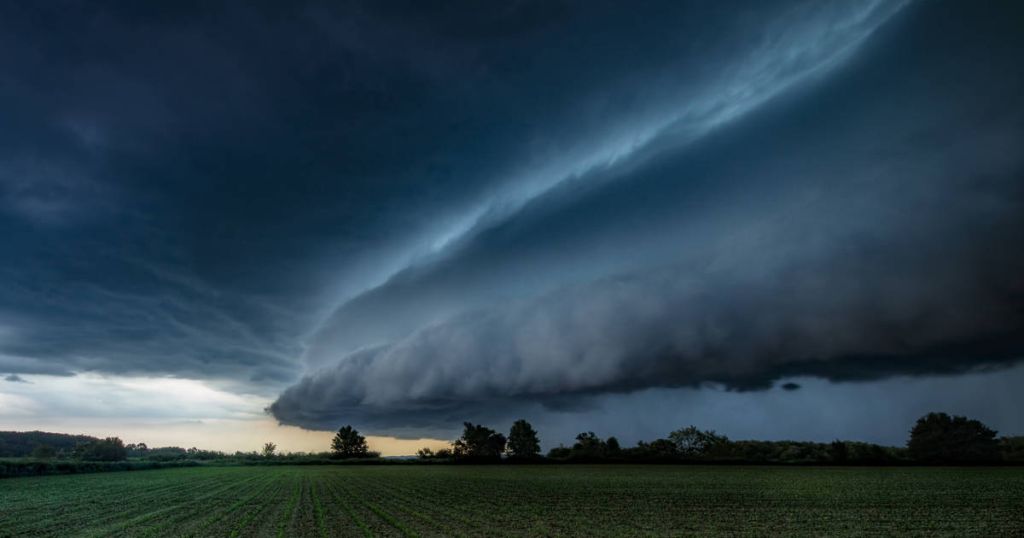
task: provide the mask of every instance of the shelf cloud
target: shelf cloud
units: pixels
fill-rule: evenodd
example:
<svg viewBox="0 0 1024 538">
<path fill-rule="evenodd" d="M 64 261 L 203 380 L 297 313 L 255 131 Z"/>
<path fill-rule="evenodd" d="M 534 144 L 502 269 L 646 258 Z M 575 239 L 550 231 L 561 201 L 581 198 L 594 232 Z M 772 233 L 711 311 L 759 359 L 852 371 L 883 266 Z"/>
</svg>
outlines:
<svg viewBox="0 0 1024 538">
<path fill-rule="evenodd" d="M 218 3 L 154 10 L 109 3 L 0 8 L 0 238 L 0 364 L 8 389 L 39 403 L 48 386 L 87 389 L 98 379 L 198 383 L 263 403 L 280 424 L 323 430 L 350 423 L 373 435 L 444 436 L 465 419 L 499 421 L 527 416 L 557 436 L 563 414 L 607 418 L 609 428 L 629 422 L 624 402 L 701 400 L 828 398 L 830 388 L 850 382 L 890 388 L 903 378 L 972 379 L 1021 365 L 1024 335 L 1024 41 L 1016 2 L 785 1 L 728 3 L 523 1 L 504 5 L 355 2 L 238 6 Z M 912 383 L 912 391 L 882 390 L 893 409 L 917 409 L 928 384 Z M 669 431 L 679 414 L 653 410 L 647 427 Z"/>
</svg>

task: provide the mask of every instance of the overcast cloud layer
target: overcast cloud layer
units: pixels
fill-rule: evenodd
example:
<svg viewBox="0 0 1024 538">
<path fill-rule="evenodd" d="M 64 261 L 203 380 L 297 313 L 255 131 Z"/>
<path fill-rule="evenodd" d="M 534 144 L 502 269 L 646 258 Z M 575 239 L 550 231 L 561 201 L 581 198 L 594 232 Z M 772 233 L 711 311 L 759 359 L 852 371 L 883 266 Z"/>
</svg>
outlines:
<svg viewBox="0 0 1024 538">
<path fill-rule="evenodd" d="M 1024 355 L 1024 20 L 1015 2 L 672 2 L 643 4 L 544 1 L 497 5 L 352 2 L 242 8 L 228 3 L 154 10 L 89 3 L 0 8 L 0 237 L 0 374 L 13 383 L 40 375 L 112 374 L 200 379 L 274 400 L 270 410 L 281 423 L 325 430 L 347 422 L 377 434 L 446 435 L 465 418 L 499 421 L 525 414 L 558 431 L 560 412 L 598 418 L 604 405 L 634 396 L 638 407 L 698 388 L 711 402 L 721 390 L 766 391 L 792 378 L 871 382 L 890 388 L 893 376 L 965 375 L 1007 367 Z M 900 390 L 891 390 L 892 407 L 917 410 Z M 629 423 L 622 409 L 605 416 L 609 423 Z"/>
</svg>

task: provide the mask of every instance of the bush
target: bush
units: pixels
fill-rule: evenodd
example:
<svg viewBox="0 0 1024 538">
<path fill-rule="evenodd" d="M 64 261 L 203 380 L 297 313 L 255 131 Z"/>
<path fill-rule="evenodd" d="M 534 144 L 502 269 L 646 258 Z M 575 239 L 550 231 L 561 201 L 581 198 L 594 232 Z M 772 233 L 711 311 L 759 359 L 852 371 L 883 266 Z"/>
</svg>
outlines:
<svg viewBox="0 0 1024 538">
<path fill-rule="evenodd" d="M 999 448 L 1002 461 L 1009 463 L 1024 463 L 1024 436 L 1016 436 L 1012 437 L 1002 437 L 999 441 Z"/>
</svg>

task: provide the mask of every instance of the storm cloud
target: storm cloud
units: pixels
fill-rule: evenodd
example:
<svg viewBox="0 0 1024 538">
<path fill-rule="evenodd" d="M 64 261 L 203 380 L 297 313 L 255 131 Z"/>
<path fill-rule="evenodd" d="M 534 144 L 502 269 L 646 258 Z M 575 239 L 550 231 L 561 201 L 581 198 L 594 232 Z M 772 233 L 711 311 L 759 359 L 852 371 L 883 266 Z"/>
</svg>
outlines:
<svg viewBox="0 0 1024 538">
<path fill-rule="evenodd" d="M 688 386 L 717 383 L 736 390 L 764 389 L 783 376 L 813 375 L 833 380 L 869 380 L 900 374 L 955 373 L 1020 359 L 1024 343 L 1021 281 L 1024 259 L 1015 249 L 1017 238 L 1001 236 L 1004 229 L 1021 229 L 1020 193 L 1005 202 L 1005 214 L 994 215 L 987 195 L 972 199 L 939 198 L 926 212 L 950 224 L 913 222 L 922 216 L 877 220 L 869 226 L 844 226 L 807 233 L 807 226 L 834 219 L 840 209 L 817 200 L 823 214 L 774 226 L 762 222 L 753 241 L 740 241 L 739 251 L 718 251 L 698 263 L 648 270 L 571 286 L 533 300 L 505 302 L 500 307 L 473 311 L 422 329 L 392 344 L 353 354 L 286 391 L 272 409 L 279 418 L 316 426 L 319 416 L 289 413 L 322 409 L 335 421 L 338 407 L 374 425 L 386 426 L 390 416 L 404 423 L 409 412 L 431 410 L 446 415 L 495 400 L 539 401 L 655 387 Z M 799 248 L 800 255 L 779 256 L 773 249 Z"/>
<path fill-rule="evenodd" d="M 516 2 L 506 5 L 400 2 L 203 3 L 159 7 L 100 2 L 0 7 L 0 280 L 0 371 L 43 388 L 46 376 L 180 377 L 263 397 L 279 422 L 323 430 L 348 422 L 375 434 L 445 435 L 461 421 L 594 414 L 605 402 L 687 392 L 746 394 L 795 383 L 814 390 L 774 391 L 781 398 L 804 397 L 832 382 L 895 383 L 894 376 L 974 376 L 1024 359 L 1024 34 L 1016 3 L 782 0 L 770 2 Z"/>
<path fill-rule="evenodd" d="M 952 69 L 942 58 L 945 33 L 935 24 L 950 15 L 909 8 L 835 73 L 820 77 L 694 140 L 685 125 L 669 130 L 614 162 L 574 176 L 507 216 L 482 221 L 445 254 L 406 270 L 337 309 L 306 355 L 318 370 L 283 394 L 271 409 L 282 421 L 316 427 L 347 419 L 386 428 L 494 409 L 508 419 L 531 401 L 566 406 L 571 398 L 660 387 L 719 385 L 738 390 L 764 389 L 785 376 L 813 375 L 832 380 L 872 380 L 895 375 L 950 374 L 1014 362 L 1024 356 L 1022 204 L 1021 116 L 1005 72 L 991 65 L 981 70 L 966 61 Z M 990 61 L 1007 53 L 982 47 L 956 53 Z M 962 99 L 969 86 L 975 99 Z"/>
</svg>

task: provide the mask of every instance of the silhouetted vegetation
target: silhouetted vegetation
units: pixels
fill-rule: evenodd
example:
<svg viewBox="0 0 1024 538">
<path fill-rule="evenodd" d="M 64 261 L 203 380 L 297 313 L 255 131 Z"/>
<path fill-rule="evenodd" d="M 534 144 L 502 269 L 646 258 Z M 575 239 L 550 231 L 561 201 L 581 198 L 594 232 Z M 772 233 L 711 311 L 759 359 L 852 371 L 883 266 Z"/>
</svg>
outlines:
<svg viewBox="0 0 1024 538">
<path fill-rule="evenodd" d="M 453 455 L 456 460 L 480 462 L 487 461 L 500 461 L 502 455 L 505 450 L 507 440 L 504 435 L 482 425 L 475 425 L 469 422 L 465 422 L 463 435 L 453 444 Z"/>
<path fill-rule="evenodd" d="M 352 426 L 346 425 L 338 430 L 332 441 L 331 448 L 335 457 L 340 459 L 372 457 L 368 445 L 364 436 L 360 435 Z M 374 457 L 379 456 L 377 453 Z"/>
<path fill-rule="evenodd" d="M 449 461 L 453 459 L 453 452 L 450 448 L 438 449 L 436 452 L 429 448 L 422 448 L 417 451 L 416 455 L 420 460 L 431 461 Z"/>
<path fill-rule="evenodd" d="M 126 460 L 128 456 L 128 449 L 120 438 L 113 437 L 92 441 L 76 446 L 73 452 L 74 459 L 88 461 L 103 461 L 107 462 L 122 461 Z"/>
<path fill-rule="evenodd" d="M 57 451 L 52 447 L 48 445 L 37 445 L 33 450 L 31 454 L 32 458 L 40 460 L 47 460 L 52 459 L 57 456 Z"/>
<path fill-rule="evenodd" d="M 115 461 L 111 462 L 66 460 L 56 461 L 44 461 L 28 459 L 20 459 L 18 460 L 0 460 L 0 478 L 60 474 L 70 474 L 158 469 L 177 467 L 189 467 L 201 465 L 200 463 L 190 460 L 169 462 L 147 461 Z"/>
<path fill-rule="evenodd" d="M 31 456 L 36 447 L 45 446 L 53 448 L 55 456 L 69 457 L 76 446 L 99 440 L 94 437 L 82 435 L 74 435 L 36 431 L 23 432 L 3 431 L 0 435 L 0 457 L 6 458 Z"/>
<path fill-rule="evenodd" d="M 829 443 L 793 441 L 732 440 L 715 432 L 690 426 L 673 431 L 665 438 L 639 442 L 633 447 L 622 447 L 615 437 L 602 438 L 590 430 L 577 435 L 572 446 L 557 446 L 541 457 L 539 433 L 523 418 L 513 423 L 508 437 L 487 426 L 465 422 L 462 435 L 447 448 L 436 450 L 424 448 L 417 452 L 418 461 L 489 463 L 510 462 L 593 463 L 783 464 L 790 465 L 861 465 L 1024 464 L 1024 436 L 996 438 L 997 432 L 974 419 L 932 412 L 916 421 L 906 447 L 885 446 L 864 442 L 836 440 Z M 333 438 L 330 451 L 278 453 L 276 444 L 268 442 L 258 451 L 228 453 L 195 448 L 167 447 L 150 448 L 143 443 L 125 445 L 119 438 L 98 438 L 39 432 L 0 432 L 0 449 L 13 460 L 0 460 L 0 476 L 144 469 L 196 464 L 237 465 L 317 465 L 346 463 L 363 464 L 402 464 L 410 460 L 381 458 L 379 453 L 370 451 L 365 438 L 350 426 L 343 426 Z"/>
<path fill-rule="evenodd" d="M 160 447 L 150 449 L 143 443 L 136 445 L 127 445 L 129 452 L 129 457 L 154 461 L 181 461 L 185 460 L 208 461 L 227 458 L 229 455 L 219 451 L 203 450 L 194 447 L 187 449 L 179 447 Z"/>
<path fill-rule="evenodd" d="M 999 450 L 1002 461 L 1010 463 L 1024 464 L 1024 436 L 1016 436 L 1012 437 L 1002 437 L 999 441 Z"/>
<path fill-rule="evenodd" d="M 720 451 L 727 450 L 730 441 L 727 437 L 719 435 L 713 430 L 704 431 L 692 426 L 684 428 L 669 433 L 669 440 L 674 444 L 679 455 L 685 458 L 702 458 L 714 456 Z"/>
<path fill-rule="evenodd" d="M 649 443 L 640 440 L 635 448 L 626 449 L 625 454 L 626 459 L 638 461 L 665 462 L 680 459 L 676 445 L 670 439 L 658 439 Z"/>
<path fill-rule="evenodd" d="M 999 460 L 999 443 L 996 439 L 996 432 L 978 421 L 961 416 L 951 416 L 944 413 L 930 413 L 918 420 L 911 432 L 908 448 L 911 457 L 917 461 L 927 463 L 985 463 Z"/>
<path fill-rule="evenodd" d="M 545 458 L 539 456 L 540 440 L 531 425 L 523 419 L 514 423 L 508 439 L 507 459 L 514 462 L 520 453 L 538 461 L 571 463 L 580 462 L 598 463 L 605 462 L 739 464 L 880 465 L 995 463 L 1024 463 L 1024 437 L 995 437 L 997 433 L 978 421 L 939 413 L 933 413 L 919 419 L 907 447 L 884 446 L 865 442 L 836 440 L 829 443 L 793 441 L 732 440 L 713 431 L 690 426 L 671 432 L 667 438 L 638 442 L 634 447 L 622 447 L 615 437 L 603 439 L 591 431 L 578 433 L 572 446 L 561 445 L 550 449 Z M 422 449 L 416 455 L 422 460 L 468 460 L 491 462 L 499 461 L 497 448 L 505 438 L 486 426 L 465 423 L 464 435 L 453 443 L 453 451 Z"/>
<path fill-rule="evenodd" d="M 533 428 L 531 424 L 524 419 L 520 419 L 513 423 L 508 439 L 507 448 L 507 452 L 510 459 L 526 461 L 535 459 L 541 454 L 540 442 L 537 433 Z"/>
</svg>

